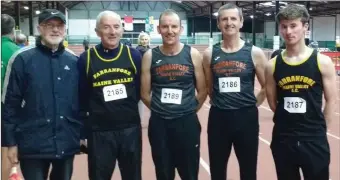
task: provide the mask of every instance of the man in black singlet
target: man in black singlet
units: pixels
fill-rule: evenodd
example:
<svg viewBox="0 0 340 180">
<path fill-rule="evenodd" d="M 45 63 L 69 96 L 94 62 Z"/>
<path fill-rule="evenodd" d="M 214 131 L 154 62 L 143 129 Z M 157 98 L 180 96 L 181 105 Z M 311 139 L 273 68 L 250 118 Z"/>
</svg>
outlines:
<svg viewBox="0 0 340 180">
<path fill-rule="evenodd" d="M 221 31 L 223 36 L 223 41 L 206 50 L 203 57 L 205 74 L 207 79 L 207 83 L 211 106 L 209 114 L 208 127 L 208 142 L 210 166 L 211 180 L 226 180 L 226 169 L 232 146 L 233 146 L 240 166 L 240 180 L 255 180 L 257 169 L 258 141 L 259 130 L 258 107 L 265 99 L 264 82 L 264 70 L 267 59 L 263 51 L 259 48 L 243 41 L 240 37 L 239 31 L 243 24 L 242 10 L 234 4 L 226 4 L 219 8 L 217 19 L 218 27 Z M 262 87 L 256 97 L 254 93 L 255 74 L 259 82 Z"/>
<path fill-rule="evenodd" d="M 188 180 L 197 180 L 198 176 L 200 149 L 200 137 L 201 127 L 196 113 L 201 107 L 206 98 L 207 94 L 201 56 L 197 49 L 191 47 L 180 43 L 179 37 L 183 29 L 179 15 L 174 10 L 166 10 L 160 16 L 159 21 L 158 32 L 162 35 L 163 44 L 146 52 L 143 57 L 142 64 L 142 76 L 141 97 L 144 103 L 151 111 L 148 133 L 152 151 L 152 155 L 155 166 L 157 180 L 174 180 L 176 167 L 181 179 Z M 197 89 L 197 95 L 194 93 Z"/>
<path fill-rule="evenodd" d="M 305 45 L 304 35 L 308 28 L 309 15 L 306 8 L 296 5 L 289 5 L 278 13 L 276 19 L 279 24 L 279 29 L 282 36 L 285 40 L 286 48 L 283 52 L 268 62 L 266 69 L 266 91 L 269 105 L 274 113 L 273 121 L 274 121 L 273 135 L 271 144 L 272 154 L 275 162 L 278 180 L 301 180 L 299 169 L 302 169 L 303 175 L 305 180 L 329 180 L 329 174 L 330 152 L 327 136 L 327 126 L 334 115 L 336 99 L 336 78 L 334 65 L 329 57 L 322 54 Z M 322 113 L 322 98 L 323 92 L 326 101 L 324 109 Z"/>
<path fill-rule="evenodd" d="M 122 180 L 141 180 L 141 127 L 138 106 L 140 94 L 140 79 L 141 55 L 136 49 L 127 46 L 120 43 L 123 31 L 121 17 L 117 14 L 111 11 L 103 11 L 98 15 L 96 25 L 96 33 L 101 38 L 101 43 L 81 54 L 78 64 L 80 75 L 80 105 L 87 130 L 88 150 L 88 164 L 89 178 L 92 180 L 106 180 L 110 179 L 115 168 L 116 160 L 118 160 Z"/>
</svg>

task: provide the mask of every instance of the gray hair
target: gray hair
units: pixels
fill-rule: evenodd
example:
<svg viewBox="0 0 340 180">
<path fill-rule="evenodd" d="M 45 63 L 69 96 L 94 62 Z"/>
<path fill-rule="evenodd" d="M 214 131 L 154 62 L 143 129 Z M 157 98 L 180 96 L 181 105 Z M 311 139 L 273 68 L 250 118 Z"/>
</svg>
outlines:
<svg viewBox="0 0 340 180">
<path fill-rule="evenodd" d="M 233 9 L 237 9 L 239 13 L 240 20 L 243 20 L 243 15 L 241 7 L 240 9 L 236 4 L 230 3 L 228 3 L 224 5 L 219 8 L 217 16 L 217 20 L 218 22 L 221 14 L 221 11 L 226 10 Z"/>
<path fill-rule="evenodd" d="M 141 40 L 144 36 L 145 37 L 148 39 L 150 45 L 150 37 L 147 33 L 143 32 L 141 32 L 138 37 L 138 45 L 141 45 Z"/>
<path fill-rule="evenodd" d="M 119 19 L 121 25 L 121 16 L 118 14 L 112 11 L 107 10 L 105 11 L 100 12 L 96 18 L 96 29 L 99 28 L 100 23 L 102 18 L 106 16 L 111 16 L 116 18 Z"/>
<path fill-rule="evenodd" d="M 21 33 L 17 35 L 16 38 L 17 43 L 24 44 L 27 40 L 26 36 L 23 34 Z"/>
<path fill-rule="evenodd" d="M 15 21 L 13 17 L 7 14 L 1 14 L 1 36 L 7 35 L 11 35 L 10 34 L 14 33 Z"/>
</svg>

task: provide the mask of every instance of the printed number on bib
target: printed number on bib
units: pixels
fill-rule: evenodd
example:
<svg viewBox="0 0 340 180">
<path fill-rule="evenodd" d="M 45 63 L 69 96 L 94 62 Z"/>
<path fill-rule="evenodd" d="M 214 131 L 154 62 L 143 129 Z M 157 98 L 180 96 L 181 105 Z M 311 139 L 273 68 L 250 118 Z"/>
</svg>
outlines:
<svg viewBox="0 0 340 180">
<path fill-rule="evenodd" d="M 305 113 L 306 111 L 306 101 L 303 99 L 299 97 L 285 97 L 284 100 L 284 109 L 288 111 L 290 113 Z"/>
<path fill-rule="evenodd" d="M 127 98 L 127 94 L 125 85 L 123 84 L 117 84 L 115 85 L 105 86 L 103 89 L 104 100 L 107 101 L 105 102 L 112 101 Z"/>
<path fill-rule="evenodd" d="M 164 103 L 177 104 L 181 104 L 182 96 L 182 90 L 175 89 L 163 88 L 162 91 L 161 98 L 161 102 Z"/>
<path fill-rule="evenodd" d="M 222 77 L 224 78 L 219 78 L 219 88 L 220 92 L 240 92 L 240 78 L 238 77 Z"/>
</svg>

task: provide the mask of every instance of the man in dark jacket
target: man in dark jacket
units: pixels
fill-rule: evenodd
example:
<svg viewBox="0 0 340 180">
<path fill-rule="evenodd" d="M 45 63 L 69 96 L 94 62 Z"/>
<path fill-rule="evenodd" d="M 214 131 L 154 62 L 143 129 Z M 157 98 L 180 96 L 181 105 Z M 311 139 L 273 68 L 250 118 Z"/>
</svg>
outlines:
<svg viewBox="0 0 340 180">
<path fill-rule="evenodd" d="M 36 47 L 27 47 L 23 48 L 9 60 L 8 71 L 5 77 L 2 101 L 4 104 L 2 117 L 4 129 L 4 143 L 8 147 L 8 157 L 13 164 L 19 163 L 25 180 L 47 180 L 49 169 L 51 163 L 53 168 L 49 178 L 51 180 L 70 180 L 72 175 L 74 155 L 79 152 L 80 146 L 80 133 L 82 125 L 78 118 L 78 79 L 77 62 L 78 58 L 71 52 L 64 48 L 63 43 L 65 28 L 65 17 L 61 12 L 51 9 L 47 9 L 40 14 L 38 19 L 40 36 L 36 42 Z"/>
</svg>

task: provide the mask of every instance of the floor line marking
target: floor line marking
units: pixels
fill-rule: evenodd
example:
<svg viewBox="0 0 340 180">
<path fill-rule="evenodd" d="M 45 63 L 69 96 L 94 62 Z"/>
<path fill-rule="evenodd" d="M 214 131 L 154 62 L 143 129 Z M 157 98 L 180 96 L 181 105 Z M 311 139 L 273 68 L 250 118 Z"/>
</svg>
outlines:
<svg viewBox="0 0 340 180">
<path fill-rule="evenodd" d="M 210 176 L 210 165 L 209 167 L 208 163 L 205 162 L 201 156 L 200 158 L 200 163 L 202 166 L 208 173 Z"/>
</svg>

